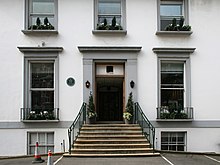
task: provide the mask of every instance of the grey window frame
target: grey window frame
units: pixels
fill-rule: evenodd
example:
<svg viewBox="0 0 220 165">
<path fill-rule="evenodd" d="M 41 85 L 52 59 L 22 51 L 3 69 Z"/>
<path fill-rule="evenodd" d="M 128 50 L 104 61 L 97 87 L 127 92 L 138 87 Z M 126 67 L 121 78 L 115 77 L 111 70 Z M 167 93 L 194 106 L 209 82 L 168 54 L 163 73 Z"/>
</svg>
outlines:
<svg viewBox="0 0 220 165">
<path fill-rule="evenodd" d="M 24 61 L 24 107 L 27 108 L 32 108 L 31 105 L 31 96 L 30 92 L 31 88 L 30 73 L 30 64 L 33 62 L 41 63 L 49 62 L 53 62 L 54 64 L 54 90 L 53 88 L 54 94 L 54 108 L 58 108 L 59 107 L 58 98 L 58 84 L 59 74 L 58 76 L 59 71 L 58 58 L 56 54 L 55 52 L 55 54 L 51 56 L 41 52 L 42 53 L 35 53 L 38 55 L 36 56 L 25 54 Z M 52 90 L 50 89 L 44 89 L 50 91 Z M 43 90 L 42 88 L 41 90 Z"/>
<path fill-rule="evenodd" d="M 187 151 L 187 132 L 185 131 L 161 131 L 161 140 L 160 139 L 161 143 L 161 149 L 162 151 L 162 146 L 165 145 L 163 146 L 168 146 L 168 150 L 166 151 L 173 151 L 175 150 L 169 150 L 169 146 L 176 146 L 176 150 L 175 151 L 179 151 L 177 150 L 177 146 L 182 146 L 184 147 L 184 151 Z M 181 137 L 177 135 L 179 134 L 184 134 L 184 137 L 183 144 L 178 144 L 178 142 L 177 140 L 175 144 L 171 142 L 168 140 L 167 143 L 164 144 L 162 142 L 162 138 L 163 138 L 162 134 L 164 133 L 168 134 L 168 136 L 169 138 L 171 134 L 176 134 L 176 139 L 178 139 L 178 137 Z"/>
<path fill-rule="evenodd" d="M 31 138 L 30 139 L 31 134 L 36 134 L 37 138 L 37 142 L 39 143 L 39 147 L 44 147 L 45 153 L 43 154 L 47 154 L 48 152 L 48 147 L 53 148 L 52 152 L 54 152 L 55 147 L 54 138 L 55 133 L 52 131 L 44 131 L 40 132 L 31 131 L 27 132 L 27 153 L 28 155 L 32 154 L 31 151 L 31 147 L 35 147 L 36 143 L 34 144 L 30 144 Z M 44 144 L 40 144 L 39 141 L 39 134 L 44 134 L 45 136 L 45 142 L 49 141 L 47 139 L 47 135 L 49 134 L 53 134 L 53 144 L 47 144 L 49 143 Z M 40 153 L 38 154 L 42 154 L 44 153 Z"/>
<path fill-rule="evenodd" d="M 158 107 L 161 107 L 161 64 L 162 62 L 179 63 L 183 63 L 184 65 L 184 80 L 183 89 L 182 89 L 184 93 L 183 100 L 184 104 L 183 107 L 189 107 L 191 106 L 190 87 L 191 82 L 190 69 L 190 58 L 174 58 L 168 57 L 170 58 L 166 58 L 162 57 L 164 58 L 158 58 L 158 90 Z"/>
<path fill-rule="evenodd" d="M 126 31 L 126 0 L 120 0 L 121 2 L 121 25 L 124 31 L 125 29 Z M 99 0 L 94 0 L 94 30 L 96 30 L 98 22 L 98 6 Z M 117 1 L 119 0 L 105 0 L 108 2 L 112 2 Z"/>
<path fill-rule="evenodd" d="M 189 24 L 189 9 L 188 0 L 164 0 L 164 2 L 161 1 L 163 0 L 157 0 L 158 18 L 158 25 L 157 30 L 160 31 L 164 31 L 166 30 L 161 30 L 161 18 L 160 5 L 163 4 L 181 4 L 179 3 L 183 4 L 182 12 L 182 16 L 183 16 L 185 20 L 184 24 Z"/>
<path fill-rule="evenodd" d="M 25 23 L 24 27 L 25 25 L 25 29 L 24 33 L 29 33 L 25 31 L 31 31 L 29 30 L 28 29 L 28 28 L 31 24 L 29 23 L 31 22 L 30 19 L 30 13 L 31 15 L 30 11 L 31 13 L 30 5 L 32 2 L 32 0 L 25 0 Z M 54 30 L 46 30 L 47 31 L 57 31 L 58 29 L 58 0 L 54 0 L 54 23 L 53 27 L 54 25 Z M 34 31 L 38 31 L 39 30 L 32 30 Z M 44 31 L 44 30 L 40 30 L 40 31 Z M 47 15 L 46 13 L 45 16 Z"/>
</svg>

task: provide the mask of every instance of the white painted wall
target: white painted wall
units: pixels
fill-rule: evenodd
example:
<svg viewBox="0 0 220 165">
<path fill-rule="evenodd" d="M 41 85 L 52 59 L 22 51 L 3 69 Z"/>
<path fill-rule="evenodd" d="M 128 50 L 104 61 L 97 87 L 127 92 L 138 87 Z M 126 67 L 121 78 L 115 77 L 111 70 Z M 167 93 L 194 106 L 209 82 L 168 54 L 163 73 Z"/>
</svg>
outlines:
<svg viewBox="0 0 220 165">
<path fill-rule="evenodd" d="M 138 100 L 142 108 L 150 120 L 156 120 L 157 94 L 157 55 L 152 51 L 152 47 L 195 47 L 196 51 L 191 56 L 191 103 L 194 108 L 194 113 L 195 120 L 206 121 L 219 120 L 220 113 L 219 109 L 220 87 L 220 79 L 218 71 L 220 70 L 218 49 L 219 45 L 220 25 L 219 18 L 220 0 L 189 0 L 189 21 L 192 28 L 193 34 L 189 36 L 161 36 L 155 35 L 157 28 L 157 0 L 126 0 L 126 17 L 127 35 L 96 35 L 92 34 L 93 26 L 93 1 L 89 0 L 59 0 L 58 17 L 58 35 L 26 35 L 21 32 L 24 27 L 24 1 L 20 0 L 0 0 L 0 12 L 1 18 L 0 25 L 1 29 L 0 34 L 0 85 L 1 89 L 0 98 L 0 122 L 20 122 L 20 109 L 23 105 L 23 54 L 17 48 L 17 46 L 35 46 L 40 45 L 43 40 L 47 46 L 61 46 L 65 49 L 59 56 L 59 97 L 60 121 L 73 121 L 82 103 L 82 91 L 84 83 L 82 79 L 83 75 L 82 64 L 82 55 L 76 46 L 83 45 L 141 45 L 142 49 L 138 56 L 138 82 L 135 82 L 138 90 Z M 188 130 L 188 137 L 193 137 L 188 140 L 188 150 L 195 151 L 219 151 L 218 141 L 219 133 L 219 128 L 211 129 L 204 129 L 208 134 L 203 134 L 201 130 L 196 128 Z M 1 141 L 5 139 L 2 135 L 10 138 L 12 144 L 16 144 L 13 151 L 7 149 L 8 143 L 1 144 L 7 151 L 1 154 L 10 153 L 10 155 L 14 155 L 26 153 L 25 144 L 26 135 L 24 130 L 0 130 L 1 135 L 0 137 Z M 60 143 L 67 135 L 66 130 L 61 130 L 56 131 L 56 145 L 56 149 L 58 152 Z M 210 137 L 212 144 L 204 145 L 206 138 L 198 142 L 196 132 L 201 135 L 213 135 Z M 70 87 L 65 84 L 68 77 L 73 77 L 76 81 L 75 86 Z M 14 142 L 19 138 L 19 143 Z M 16 133 L 17 136 L 12 136 Z"/>
</svg>

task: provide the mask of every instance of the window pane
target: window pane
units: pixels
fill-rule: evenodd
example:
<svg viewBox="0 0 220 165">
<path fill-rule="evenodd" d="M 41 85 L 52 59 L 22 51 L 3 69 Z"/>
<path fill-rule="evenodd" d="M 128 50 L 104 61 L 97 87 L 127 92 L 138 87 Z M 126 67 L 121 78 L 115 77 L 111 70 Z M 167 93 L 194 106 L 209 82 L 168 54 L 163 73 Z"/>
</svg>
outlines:
<svg viewBox="0 0 220 165">
<path fill-rule="evenodd" d="M 182 14 L 182 5 L 180 4 L 161 4 L 160 7 L 160 15 L 163 16 L 181 16 Z"/>
<path fill-rule="evenodd" d="M 101 14 L 121 14 L 121 4 L 120 2 L 122 1 L 102 1 L 100 0 L 98 6 L 98 13 Z"/>
<path fill-rule="evenodd" d="M 35 145 L 38 140 L 37 139 L 37 133 L 31 133 L 30 135 L 30 139 L 29 143 L 32 145 Z"/>
<path fill-rule="evenodd" d="M 183 108 L 183 90 L 163 90 L 162 88 L 161 93 L 161 106 L 168 106 L 170 110 L 182 110 Z"/>
<path fill-rule="evenodd" d="M 47 144 L 54 144 L 54 134 L 52 133 L 48 133 L 47 136 Z"/>
<path fill-rule="evenodd" d="M 36 22 L 37 18 L 39 18 L 41 22 L 41 24 L 45 24 L 44 23 L 45 16 L 31 16 L 31 25 L 36 25 L 37 23 Z M 54 17 L 48 16 L 47 17 L 49 22 L 53 27 L 55 23 L 55 21 Z"/>
<path fill-rule="evenodd" d="M 43 145 L 41 144 L 45 145 L 46 144 L 45 137 L 45 133 L 39 133 L 38 135 L 39 145 Z"/>
<path fill-rule="evenodd" d="M 99 16 L 98 19 L 98 23 L 104 23 L 104 19 L 108 20 L 107 21 L 107 24 L 112 24 L 112 22 L 113 16 Z M 115 16 L 116 18 L 116 23 L 119 25 L 121 25 L 121 16 Z"/>
<path fill-rule="evenodd" d="M 30 149 L 30 153 L 28 154 L 33 155 L 35 154 L 35 146 L 31 146 Z"/>
<path fill-rule="evenodd" d="M 33 0 L 32 6 L 33 10 L 33 13 L 45 13 L 49 14 L 47 13 L 53 14 L 54 12 L 54 0 Z"/>
<path fill-rule="evenodd" d="M 53 110 L 54 108 L 54 91 L 32 91 L 31 94 L 31 104 L 33 109 L 36 110 Z"/>
<path fill-rule="evenodd" d="M 53 88 L 54 86 L 54 64 L 52 63 L 32 63 L 31 66 L 31 77 L 32 83 L 31 81 L 32 88 Z"/>
<path fill-rule="evenodd" d="M 184 151 L 184 145 L 178 145 L 177 147 L 177 151 Z"/>
</svg>

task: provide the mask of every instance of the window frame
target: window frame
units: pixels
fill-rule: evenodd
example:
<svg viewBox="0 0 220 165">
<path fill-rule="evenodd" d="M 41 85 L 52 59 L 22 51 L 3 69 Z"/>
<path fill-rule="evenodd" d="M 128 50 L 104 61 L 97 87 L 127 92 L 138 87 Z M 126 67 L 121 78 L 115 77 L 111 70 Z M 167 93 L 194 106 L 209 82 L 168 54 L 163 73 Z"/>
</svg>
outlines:
<svg viewBox="0 0 220 165">
<path fill-rule="evenodd" d="M 162 62 L 180 63 L 183 63 L 184 65 L 183 82 L 183 105 L 184 103 L 183 108 L 186 107 L 190 107 L 191 105 L 191 100 L 190 95 L 191 97 L 190 90 L 190 81 L 191 83 L 190 74 L 190 58 L 171 58 L 173 57 L 166 58 L 162 57 L 164 58 L 158 58 L 158 91 L 158 107 L 161 107 L 161 74 L 161 66 Z"/>
<path fill-rule="evenodd" d="M 23 32 L 28 34 L 28 31 L 36 31 L 43 32 L 47 31 L 45 32 L 50 32 L 57 31 L 58 29 L 58 0 L 54 0 L 54 23 L 53 27 L 54 25 L 54 30 L 29 30 L 28 28 L 32 25 L 30 19 L 31 15 L 30 17 L 31 13 L 31 8 L 32 0 L 25 0 L 25 26 L 24 24 L 25 28 L 24 28 L 25 30 Z M 45 14 L 41 14 L 39 15 L 43 15 Z M 47 15 L 46 12 L 45 15 Z"/>
<path fill-rule="evenodd" d="M 164 151 L 179 151 L 181 150 L 177 150 L 178 145 L 179 146 L 183 146 L 184 147 L 184 151 L 187 151 L 187 131 L 161 131 L 161 137 L 160 142 L 161 142 L 160 147 L 162 151 L 162 145 L 163 146 L 168 146 L 168 150 L 163 150 Z M 163 136 L 162 135 L 164 133 L 168 134 L 168 140 L 164 145 L 162 141 Z M 184 137 L 183 144 L 178 144 L 178 138 L 183 136 L 178 136 L 178 134 L 181 135 L 179 134 L 184 134 L 183 139 Z M 176 139 L 175 144 L 169 140 L 169 137 L 172 137 L 171 134 L 176 134 L 175 138 L 176 136 Z M 176 150 L 169 149 L 170 146 L 175 146 L 176 148 Z"/>
<path fill-rule="evenodd" d="M 45 54 L 43 53 L 39 55 L 38 56 L 38 57 L 32 57 L 28 56 L 24 58 L 24 107 L 27 108 L 32 108 L 31 101 L 31 92 L 29 91 L 33 90 L 31 88 L 31 75 L 30 64 L 33 63 L 38 63 L 53 62 L 54 64 L 54 90 L 53 88 L 54 94 L 54 108 L 58 108 L 59 107 L 58 98 L 58 75 L 59 77 L 58 72 L 58 59 L 57 57 L 53 57 L 45 56 Z M 48 89 L 49 92 L 52 89 Z M 42 57 L 39 57 L 40 55 Z"/>
<path fill-rule="evenodd" d="M 116 31 L 126 31 L 126 1 L 124 0 L 106 0 L 107 2 L 120 1 L 121 1 L 121 23 L 120 25 L 122 26 L 123 30 L 113 30 Z M 99 14 L 98 9 L 99 11 L 98 5 L 99 7 L 98 3 L 99 5 L 99 0 L 94 0 L 94 31 L 99 31 L 101 30 L 97 30 L 98 18 Z M 107 30 L 102 30 L 105 31 L 109 31 Z M 110 13 L 109 15 L 111 15 Z"/>
<path fill-rule="evenodd" d="M 35 147 L 36 143 L 35 144 L 31 144 L 31 134 L 36 134 L 37 137 L 36 138 L 39 145 L 39 147 L 42 147 L 46 149 L 44 149 L 45 153 L 39 153 L 42 154 L 47 154 L 48 152 L 48 147 L 49 147 L 54 149 L 50 152 L 54 152 L 55 146 L 55 133 L 52 131 L 44 131 L 40 132 L 31 131 L 27 132 L 27 155 L 33 154 L 31 152 L 31 147 Z M 44 134 L 44 138 L 46 143 L 45 144 L 40 144 L 39 139 L 39 134 Z M 47 143 L 48 141 L 47 136 L 48 138 L 48 134 L 53 134 L 53 144 L 51 144 Z"/>
<path fill-rule="evenodd" d="M 157 0 L 158 16 L 158 24 L 157 31 L 162 32 L 166 32 L 165 30 L 161 30 L 161 13 L 160 8 L 161 4 L 179 4 L 181 3 L 183 7 L 182 8 L 182 15 L 184 18 L 185 19 L 184 24 L 189 24 L 189 13 L 188 4 L 188 0 Z M 186 31 L 182 32 L 183 33 L 191 33 Z M 162 2 L 163 1 L 165 2 Z"/>
</svg>

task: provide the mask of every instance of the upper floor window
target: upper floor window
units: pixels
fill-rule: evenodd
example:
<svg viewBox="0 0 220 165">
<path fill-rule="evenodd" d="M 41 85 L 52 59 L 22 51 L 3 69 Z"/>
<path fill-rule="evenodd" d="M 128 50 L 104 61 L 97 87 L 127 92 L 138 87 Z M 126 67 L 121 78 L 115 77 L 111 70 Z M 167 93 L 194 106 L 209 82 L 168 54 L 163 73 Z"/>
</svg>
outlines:
<svg viewBox="0 0 220 165">
<path fill-rule="evenodd" d="M 57 29 L 57 0 L 26 0 L 26 30 L 53 30 Z"/>
<path fill-rule="evenodd" d="M 187 13 L 188 9 L 187 0 L 159 0 L 159 30 L 162 31 L 190 31 L 191 29 L 191 27 L 187 25 L 184 24 L 187 23 L 188 23 L 188 17 Z"/>
<path fill-rule="evenodd" d="M 95 22 L 95 29 L 98 30 L 121 30 L 125 29 L 125 22 L 124 24 L 125 18 L 125 0 L 95 0 L 96 15 Z"/>
</svg>

